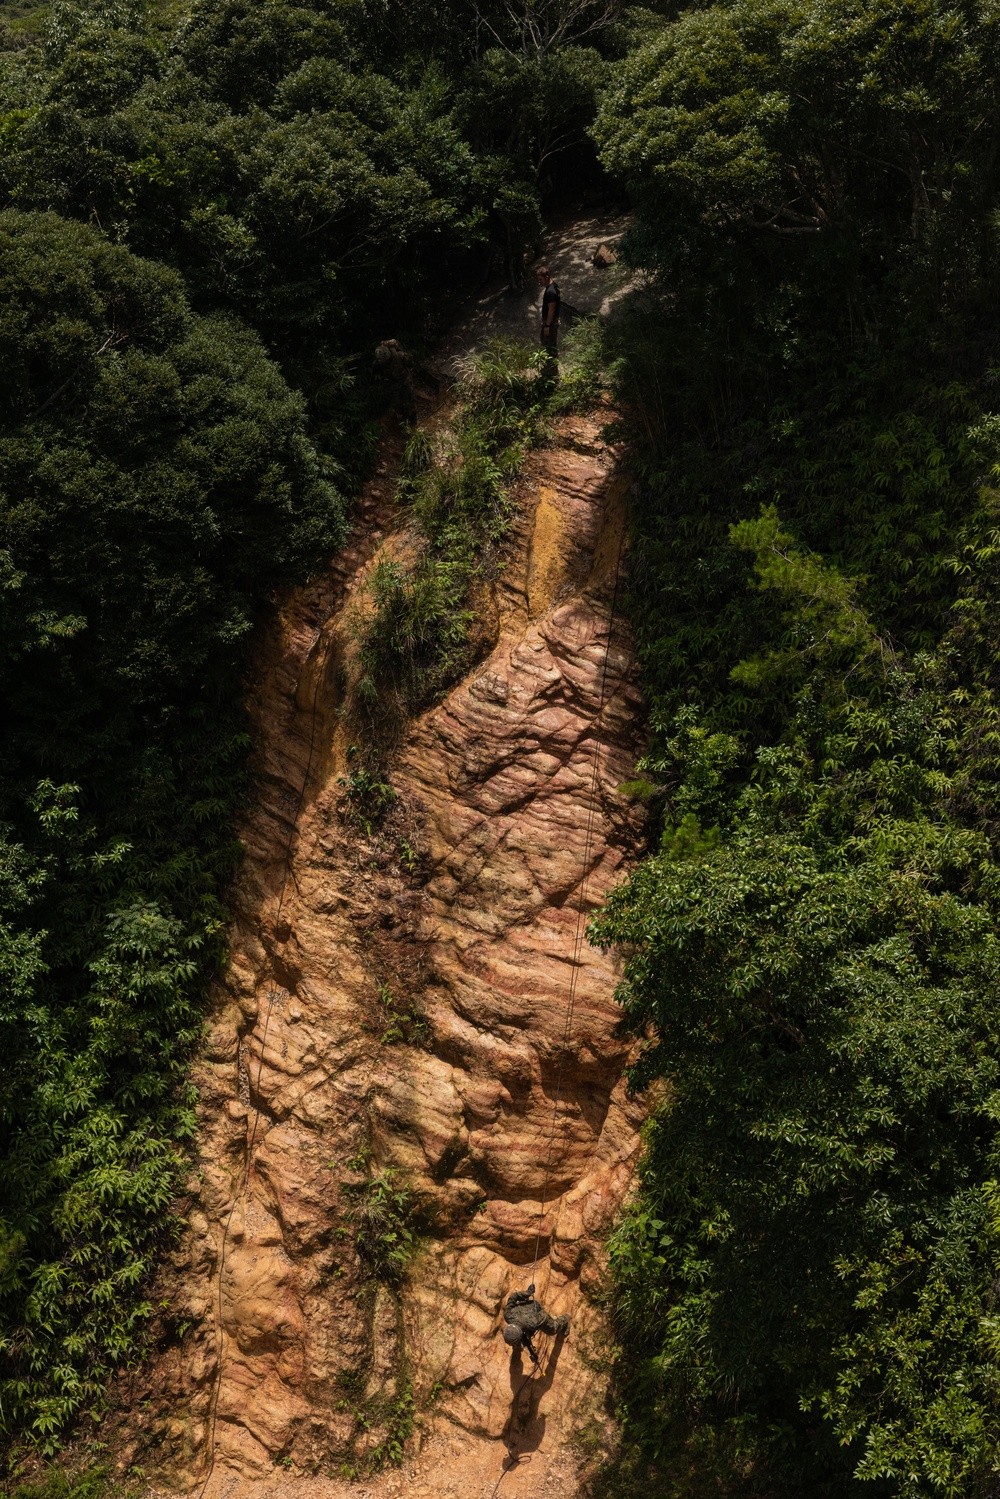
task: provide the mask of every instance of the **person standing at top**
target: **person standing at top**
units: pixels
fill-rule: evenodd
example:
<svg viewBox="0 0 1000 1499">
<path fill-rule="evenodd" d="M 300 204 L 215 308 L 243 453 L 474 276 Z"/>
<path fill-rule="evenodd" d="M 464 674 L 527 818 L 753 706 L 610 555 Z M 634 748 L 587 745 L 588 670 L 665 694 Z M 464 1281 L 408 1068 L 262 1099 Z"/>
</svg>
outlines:
<svg viewBox="0 0 1000 1499">
<path fill-rule="evenodd" d="M 541 314 L 541 340 L 543 349 L 553 358 L 557 356 L 557 348 L 559 317 L 561 298 L 557 283 L 553 280 L 547 267 L 541 266 L 536 273 L 539 285 L 543 287 Z"/>
</svg>

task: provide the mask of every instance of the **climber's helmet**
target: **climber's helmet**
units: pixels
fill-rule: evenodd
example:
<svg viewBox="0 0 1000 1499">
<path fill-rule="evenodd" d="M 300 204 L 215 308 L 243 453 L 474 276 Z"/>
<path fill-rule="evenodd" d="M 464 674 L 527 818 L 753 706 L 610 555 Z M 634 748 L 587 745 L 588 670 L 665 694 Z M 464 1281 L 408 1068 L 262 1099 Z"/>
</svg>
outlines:
<svg viewBox="0 0 1000 1499">
<path fill-rule="evenodd" d="M 513 1347 L 518 1345 L 522 1342 L 523 1333 L 522 1329 L 518 1324 L 509 1322 L 504 1324 L 503 1335 L 505 1342 Z"/>
</svg>

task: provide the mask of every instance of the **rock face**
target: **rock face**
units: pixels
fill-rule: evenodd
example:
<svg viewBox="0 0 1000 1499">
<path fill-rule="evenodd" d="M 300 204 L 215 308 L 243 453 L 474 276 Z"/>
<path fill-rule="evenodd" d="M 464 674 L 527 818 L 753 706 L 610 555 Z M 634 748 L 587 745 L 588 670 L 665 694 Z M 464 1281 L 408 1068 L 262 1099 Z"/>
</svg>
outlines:
<svg viewBox="0 0 1000 1499">
<path fill-rule="evenodd" d="M 605 1421 L 607 1332 L 594 1295 L 602 1275 L 602 1240 L 629 1189 L 643 1111 L 621 1082 L 630 1043 L 618 1036 L 614 962 L 585 943 L 583 920 L 621 875 L 637 836 L 634 814 L 615 788 L 630 774 L 640 740 L 640 706 L 626 629 L 612 611 L 627 483 L 591 420 L 569 419 L 529 464 L 507 565 L 478 602 L 494 645 L 463 682 L 409 727 L 393 753 L 381 820 L 351 795 L 351 727 L 342 699 L 365 577 L 378 556 L 408 544 L 391 526 L 392 444 L 367 492 L 356 544 L 325 576 L 290 599 L 261 648 L 254 705 L 261 747 L 227 970 L 195 1077 L 200 1099 L 199 1175 L 188 1230 L 163 1283 L 168 1331 L 144 1389 L 147 1428 L 163 1483 L 182 1488 L 203 1482 L 212 1456 L 211 1494 L 311 1473 L 310 1488 L 340 1493 L 341 1481 L 405 1450 L 419 1493 L 479 1493 L 512 1446 L 554 1494 L 579 1492 L 568 1442 Z M 539 1339 L 542 1367 L 530 1382 L 500 1337 L 502 1301 L 532 1277 L 547 1310 L 572 1316 L 568 1339 Z M 391 1477 L 368 1489 L 393 1493 Z M 521 1493 L 515 1472 L 503 1492 Z"/>
</svg>

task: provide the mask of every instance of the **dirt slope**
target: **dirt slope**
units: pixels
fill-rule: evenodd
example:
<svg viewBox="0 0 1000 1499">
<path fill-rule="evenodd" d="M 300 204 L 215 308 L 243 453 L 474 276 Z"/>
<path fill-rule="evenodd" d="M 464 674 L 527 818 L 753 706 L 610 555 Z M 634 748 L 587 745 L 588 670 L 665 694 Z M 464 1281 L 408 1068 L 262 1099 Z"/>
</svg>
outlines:
<svg viewBox="0 0 1000 1499">
<path fill-rule="evenodd" d="M 201 1125 L 188 1231 L 162 1281 L 162 1348 L 136 1391 L 139 1460 L 160 1486 L 190 1490 L 204 1481 L 214 1449 L 208 1495 L 489 1495 L 577 1495 L 587 1456 L 606 1432 L 607 1331 L 594 1296 L 602 1275 L 602 1239 L 629 1189 L 643 1111 L 621 1085 L 628 1044 L 617 1035 L 613 960 L 576 941 L 582 882 L 589 911 L 618 879 L 637 830 L 617 787 L 632 771 L 642 721 L 626 627 L 608 622 L 628 484 L 595 419 L 569 418 L 529 463 L 507 566 L 479 603 L 493 649 L 445 699 L 410 726 L 393 759 L 395 800 L 382 826 L 359 828 L 344 787 L 352 734 L 341 697 L 352 650 L 350 625 L 374 559 L 406 545 L 393 528 L 393 441 L 367 490 L 355 543 L 323 577 L 291 598 L 261 648 L 254 704 L 260 748 L 226 977 L 195 1074 Z M 377 1281 L 358 1249 L 359 1206 L 388 1169 L 410 1191 L 418 1242 L 400 1285 Z M 541 1341 L 542 1368 L 531 1381 L 499 1336 L 501 1303 L 529 1274 L 538 1237 L 537 1291 L 549 1310 L 572 1315 L 569 1338 Z M 543 1216 L 539 1212 L 572 975 L 576 995 Z M 396 1444 L 405 1446 L 404 1467 L 350 1482 Z"/>
</svg>

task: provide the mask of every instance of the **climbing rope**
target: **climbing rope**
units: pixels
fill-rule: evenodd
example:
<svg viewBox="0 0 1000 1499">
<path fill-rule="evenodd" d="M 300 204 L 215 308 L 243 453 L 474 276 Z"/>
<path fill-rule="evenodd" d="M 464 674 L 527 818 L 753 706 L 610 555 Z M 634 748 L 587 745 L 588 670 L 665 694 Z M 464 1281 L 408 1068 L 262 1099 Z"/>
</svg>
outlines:
<svg viewBox="0 0 1000 1499">
<path fill-rule="evenodd" d="M 586 909 L 586 891 L 593 838 L 599 771 L 600 743 L 599 732 L 607 700 L 607 682 L 617 604 L 624 533 L 624 527 L 619 539 L 608 627 L 608 638 L 602 670 L 599 708 L 595 724 L 595 743 L 583 859 L 583 867 L 574 939 L 571 976 L 555 1091 L 531 1277 L 533 1284 L 537 1266 L 558 1117 L 564 1071 L 572 1031 Z"/>
<path fill-rule="evenodd" d="M 602 670 L 598 713 L 594 723 L 595 742 L 584 846 L 583 865 L 573 947 L 573 960 L 553 1106 L 532 1268 L 531 1283 L 535 1280 L 561 1096 L 563 1077 L 572 1031 L 586 908 L 586 892 L 593 839 L 599 772 L 600 746 L 599 732 L 607 701 L 608 670 L 614 634 L 624 537 L 624 526 L 619 538 L 609 618 L 607 643 Z M 535 1359 L 531 1368 L 524 1376 L 512 1400 L 511 1426 L 516 1418 L 521 1395 L 527 1385 L 534 1379 L 540 1364 Z M 490 1499 L 495 1499 L 502 1480 L 511 1469 L 504 1466 L 491 1492 Z M 508 1440 L 507 1448 L 512 1468 L 517 1457 L 516 1443 Z M 622 685 L 620 679 L 615 690 Z"/>
<path fill-rule="evenodd" d="M 217 1370 L 209 1415 L 209 1465 L 197 1499 L 203 1499 L 214 1471 L 217 1411 L 222 1382 L 224 1337 L 222 1320 L 223 1284 L 225 1257 L 232 1222 L 237 1204 L 247 1196 L 261 1111 L 259 1107 L 255 1111 L 246 1153 L 243 1174 L 239 1190 L 234 1196 L 226 1221 L 221 1242 L 217 1302 Z M 330 650 L 329 640 L 317 669 L 310 708 L 310 729 L 307 759 L 301 787 L 284 851 L 282 878 L 274 922 L 275 942 L 274 957 L 281 944 L 278 932 L 291 869 L 291 854 L 310 778 L 315 746 L 319 692 Z M 259 1100 L 267 1037 L 273 1007 L 279 988 L 274 979 L 274 958 L 272 958 L 272 972 L 267 996 L 255 1093 Z"/>
</svg>

